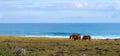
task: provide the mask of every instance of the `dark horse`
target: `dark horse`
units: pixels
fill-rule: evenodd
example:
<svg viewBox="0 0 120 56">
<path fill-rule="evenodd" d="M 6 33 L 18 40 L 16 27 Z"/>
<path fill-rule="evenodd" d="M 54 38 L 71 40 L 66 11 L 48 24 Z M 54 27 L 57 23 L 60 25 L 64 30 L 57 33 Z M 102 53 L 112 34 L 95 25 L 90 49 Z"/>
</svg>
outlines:
<svg viewBox="0 0 120 56">
<path fill-rule="evenodd" d="M 70 35 L 69 39 L 80 40 L 81 38 L 80 34 L 74 34 Z"/>
<path fill-rule="evenodd" d="M 91 36 L 88 35 L 84 35 L 86 36 L 83 36 L 82 40 L 91 40 Z"/>
</svg>

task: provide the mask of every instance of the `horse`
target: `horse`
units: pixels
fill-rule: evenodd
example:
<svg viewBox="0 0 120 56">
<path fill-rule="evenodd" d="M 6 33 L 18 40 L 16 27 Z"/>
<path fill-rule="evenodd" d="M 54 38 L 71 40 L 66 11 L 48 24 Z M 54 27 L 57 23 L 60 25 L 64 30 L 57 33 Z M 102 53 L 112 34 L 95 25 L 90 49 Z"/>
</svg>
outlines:
<svg viewBox="0 0 120 56">
<path fill-rule="evenodd" d="M 70 35 L 69 39 L 80 40 L 81 38 L 80 34 L 74 34 Z"/>
<path fill-rule="evenodd" d="M 87 35 L 84 35 L 82 39 L 83 40 L 91 40 L 91 36 Z"/>
</svg>

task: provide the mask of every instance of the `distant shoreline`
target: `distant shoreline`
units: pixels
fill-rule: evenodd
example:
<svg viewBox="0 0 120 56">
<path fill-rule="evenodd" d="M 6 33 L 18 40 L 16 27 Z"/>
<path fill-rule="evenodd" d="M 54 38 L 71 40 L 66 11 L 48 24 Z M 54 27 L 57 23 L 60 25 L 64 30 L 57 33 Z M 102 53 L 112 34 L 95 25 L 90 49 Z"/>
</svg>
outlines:
<svg viewBox="0 0 120 56">
<path fill-rule="evenodd" d="M 46 38 L 53 39 L 51 38 L 56 39 L 69 39 L 69 37 L 65 38 L 67 37 L 48 37 L 36 36 L 6 36 L 0 35 L 0 37 L 11 37 L 15 38 L 13 37 L 18 38 Z M 120 39 L 120 38 L 92 38 L 94 41 L 95 39 L 98 40 L 96 39 L 101 40 L 106 40 L 104 39 L 108 40 L 107 39 L 109 40 Z"/>
<path fill-rule="evenodd" d="M 92 39 L 109 39 L 107 38 L 111 39 L 115 39 L 118 38 L 116 39 L 120 38 L 120 31 L 118 31 L 120 28 L 120 24 L 118 23 L 119 24 L 109 23 L 111 24 L 103 23 L 90 23 L 92 24 L 86 23 L 62 23 L 64 24 L 58 23 L 59 24 L 55 23 L 49 23 L 51 24 L 47 23 L 39 23 L 33 24 L 34 23 L 27 24 L 22 23 L 24 24 L 18 24 L 15 23 L 11 24 L 0 24 L 0 35 L 7 36 L 16 36 L 20 37 L 18 36 L 22 37 L 20 36 L 25 37 L 38 37 L 53 38 L 70 38 L 68 37 L 72 34 L 80 34 L 81 36 L 85 35 L 89 35 L 92 36 Z"/>
</svg>

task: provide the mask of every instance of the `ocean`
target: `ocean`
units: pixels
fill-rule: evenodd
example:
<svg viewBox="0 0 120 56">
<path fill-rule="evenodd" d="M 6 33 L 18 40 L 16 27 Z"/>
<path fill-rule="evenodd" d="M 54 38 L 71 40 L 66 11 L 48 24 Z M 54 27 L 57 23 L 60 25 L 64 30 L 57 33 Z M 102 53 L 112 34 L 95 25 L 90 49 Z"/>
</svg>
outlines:
<svg viewBox="0 0 120 56">
<path fill-rule="evenodd" d="M 93 37 L 91 38 L 98 39 L 104 39 L 108 38 L 111 39 L 120 38 L 120 23 L 0 23 L 0 35 L 3 36 L 13 36 L 28 37 L 39 37 L 54 38 L 70 38 L 68 37 L 72 34 L 78 33 L 82 35 L 81 36 L 85 35 L 89 35 Z"/>
</svg>

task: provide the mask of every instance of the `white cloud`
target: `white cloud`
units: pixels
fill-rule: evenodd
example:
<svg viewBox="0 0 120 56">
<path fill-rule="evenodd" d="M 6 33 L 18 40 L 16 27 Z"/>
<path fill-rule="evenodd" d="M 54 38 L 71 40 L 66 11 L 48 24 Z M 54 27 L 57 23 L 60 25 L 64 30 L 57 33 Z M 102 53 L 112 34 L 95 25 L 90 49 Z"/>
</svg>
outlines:
<svg viewBox="0 0 120 56">
<path fill-rule="evenodd" d="M 15 14 L 22 15 L 31 15 L 33 16 L 38 15 L 36 16 L 46 13 L 43 11 L 35 11 L 27 10 L 29 11 L 26 10 L 24 11 L 18 11 L 14 12 Z"/>
<path fill-rule="evenodd" d="M 97 4 L 97 8 L 100 9 L 106 9 L 111 5 L 107 4 Z"/>
<path fill-rule="evenodd" d="M 40 17 L 43 15 L 45 15 L 46 12 L 42 11 L 38 11 L 30 10 L 23 10 L 25 11 L 22 10 L 20 11 L 11 11 L 1 12 L 0 17 L 0 19 L 10 19 L 8 18 L 13 19 L 11 18 L 16 19 L 14 18 L 18 19 L 16 18 L 20 19 L 18 18 L 24 18 L 24 19 L 35 17 L 33 18 Z M 27 17 L 28 18 L 26 18 L 26 17 Z"/>
<path fill-rule="evenodd" d="M 120 0 L 115 0 L 116 8 L 118 10 L 120 10 Z"/>
<path fill-rule="evenodd" d="M 51 6 L 51 4 L 47 2 L 26 2 L 14 1 L 6 1 L 8 2 L 3 1 L 5 2 L 0 2 L 0 7 L 6 7 L 4 6 L 10 7 L 23 8 L 29 8 L 42 7 L 46 7 Z"/>
<path fill-rule="evenodd" d="M 86 6 L 84 4 L 80 2 L 76 2 L 75 5 L 75 7 L 80 8 L 84 8 Z"/>
<path fill-rule="evenodd" d="M 107 9 L 111 8 L 109 7 L 114 8 L 113 5 L 110 5 L 114 3 L 111 3 L 107 2 L 109 3 L 98 3 L 86 2 L 82 2 L 78 1 L 74 3 L 74 5 L 76 8 L 83 9 L 95 9 L 102 10 Z M 119 2 L 119 4 L 120 4 L 120 3 Z"/>
<path fill-rule="evenodd" d="M 37 2 L 35 3 L 31 3 L 23 4 L 22 3 L 20 7 L 29 8 L 35 8 L 44 7 L 42 8 L 46 7 L 49 7 L 53 5 L 51 4 L 46 2 L 42 2 L 42 3 Z"/>
<path fill-rule="evenodd" d="M 38 1 L 34 2 L 28 2 L 14 1 L 8 1 L 0 2 L 0 7 L 2 8 L 7 7 L 15 9 L 13 8 L 19 8 L 17 9 L 22 8 L 23 9 L 30 8 L 34 8 L 32 9 L 36 8 L 40 8 L 49 9 L 47 10 L 51 9 L 54 10 L 52 9 L 57 10 L 57 9 L 61 10 L 65 10 L 80 9 L 90 9 L 95 10 L 93 9 L 101 10 L 114 8 L 115 9 L 120 9 L 120 0 L 114 0 L 116 1 L 115 4 L 116 2 L 116 7 L 114 6 L 114 2 L 102 3 L 98 3 L 92 2 L 94 3 L 90 2 L 82 2 L 84 1 L 80 2 L 82 1 L 67 2 L 58 2 L 60 3 L 56 2 L 58 3 L 52 2 L 36 2 Z"/>
</svg>

